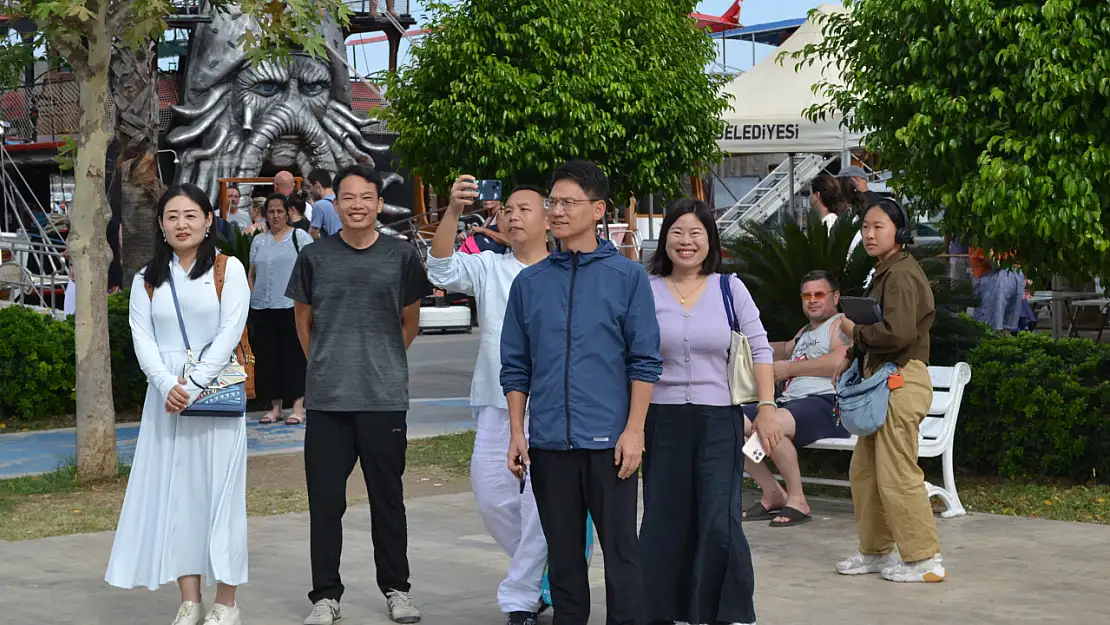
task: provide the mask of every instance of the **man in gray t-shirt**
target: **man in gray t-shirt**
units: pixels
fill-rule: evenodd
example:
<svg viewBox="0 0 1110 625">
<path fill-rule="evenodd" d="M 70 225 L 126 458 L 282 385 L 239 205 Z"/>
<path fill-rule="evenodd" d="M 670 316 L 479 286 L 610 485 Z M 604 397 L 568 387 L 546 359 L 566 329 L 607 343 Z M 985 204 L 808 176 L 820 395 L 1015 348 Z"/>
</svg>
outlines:
<svg viewBox="0 0 1110 625">
<path fill-rule="evenodd" d="M 402 481 L 407 443 L 408 374 L 406 349 L 418 334 L 420 300 L 432 291 L 416 248 L 404 241 L 380 235 L 374 226 L 382 207 L 380 176 L 368 165 L 355 165 L 340 171 L 335 178 L 336 206 L 344 229 L 301 250 L 285 295 L 293 299 L 298 336 L 308 359 L 305 402 L 307 413 L 304 453 L 309 503 L 313 609 L 304 625 L 330 625 L 340 617 L 339 602 L 344 590 L 339 573 L 342 544 L 342 519 L 346 506 L 346 484 L 357 460 L 361 465 L 369 497 L 378 587 L 387 599 L 391 618 L 397 623 L 417 623 L 421 616 L 410 597 L 407 530 Z"/>
</svg>

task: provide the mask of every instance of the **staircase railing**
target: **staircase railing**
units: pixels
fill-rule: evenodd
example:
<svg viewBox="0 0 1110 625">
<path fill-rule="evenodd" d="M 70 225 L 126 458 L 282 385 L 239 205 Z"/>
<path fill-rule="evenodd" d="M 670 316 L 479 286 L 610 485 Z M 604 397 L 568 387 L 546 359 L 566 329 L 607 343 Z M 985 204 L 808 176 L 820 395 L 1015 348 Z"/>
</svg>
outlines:
<svg viewBox="0 0 1110 625">
<path fill-rule="evenodd" d="M 785 160 L 723 214 L 717 221 L 720 237 L 727 238 L 739 234 L 741 226 L 746 221 L 765 221 L 784 207 L 794 195 L 811 182 L 836 157 L 827 157 L 816 154 L 795 154 Z M 791 165 L 793 161 L 793 176 L 791 176 Z"/>
</svg>

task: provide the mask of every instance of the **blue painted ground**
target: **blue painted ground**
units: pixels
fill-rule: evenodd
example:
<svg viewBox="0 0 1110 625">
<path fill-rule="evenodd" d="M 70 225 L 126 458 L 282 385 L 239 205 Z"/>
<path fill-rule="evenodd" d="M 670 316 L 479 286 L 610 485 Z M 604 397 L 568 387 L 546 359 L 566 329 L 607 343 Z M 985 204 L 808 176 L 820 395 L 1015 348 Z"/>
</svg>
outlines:
<svg viewBox="0 0 1110 625">
<path fill-rule="evenodd" d="M 62 429 L 0 435 L 0 479 L 47 472 L 72 461 L 75 456 L 76 435 L 74 429 Z M 420 438 L 473 429 L 474 425 L 468 400 L 464 398 L 442 398 L 438 399 L 412 399 L 408 416 L 409 438 Z M 248 450 L 251 455 L 297 452 L 303 448 L 304 426 L 289 426 L 282 424 L 261 425 L 257 422 L 262 413 L 252 413 L 248 418 Z M 138 423 L 117 426 L 117 443 L 120 460 L 126 464 L 133 458 L 139 427 Z"/>
</svg>

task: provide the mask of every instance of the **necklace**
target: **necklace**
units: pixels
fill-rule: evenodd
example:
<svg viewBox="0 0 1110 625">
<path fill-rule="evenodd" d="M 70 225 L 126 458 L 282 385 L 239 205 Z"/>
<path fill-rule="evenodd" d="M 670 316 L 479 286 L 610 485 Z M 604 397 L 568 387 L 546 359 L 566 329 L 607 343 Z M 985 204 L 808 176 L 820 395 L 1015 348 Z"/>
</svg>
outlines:
<svg viewBox="0 0 1110 625">
<path fill-rule="evenodd" d="M 695 294 L 699 291 L 705 280 L 704 277 L 700 279 L 692 292 L 688 295 L 684 295 L 678 287 L 676 282 L 672 278 L 668 277 L 668 280 L 674 289 L 680 300 L 680 305 L 684 306 L 687 300 L 687 298 Z"/>
</svg>

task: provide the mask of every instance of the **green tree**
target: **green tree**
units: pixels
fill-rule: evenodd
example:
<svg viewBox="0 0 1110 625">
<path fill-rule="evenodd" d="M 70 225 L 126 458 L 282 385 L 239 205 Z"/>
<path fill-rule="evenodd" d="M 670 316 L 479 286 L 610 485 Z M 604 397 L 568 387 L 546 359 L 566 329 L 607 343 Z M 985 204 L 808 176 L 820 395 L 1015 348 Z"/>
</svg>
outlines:
<svg viewBox="0 0 1110 625">
<path fill-rule="evenodd" d="M 678 192 L 680 178 L 719 158 L 716 139 L 727 100 L 720 94 L 721 78 L 704 73 L 715 54 L 710 38 L 687 16 L 696 2 L 660 0 L 470 0 L 454 5 L 431 3 L 430 33 L 413 50 L 413 63 L 390 78 L 386 94 L 391 103 L 385 114 L 392 129 L 400 134 L 395 144 L 405 165 L 435 185 L 447 184 L 460 170 L 513 184 L 546 184 L 554 167 L 570 157 L 596 161 L 609 175 L 614 199 L 620 204 L 631 194 L 650 191 Z"/>
<path fill-rule="evenodd" d="M 39 27 L 33 40 L 14 43 L 9 39 L 0 43 L 0 68 L 10 73 L 2 78 L 10 85 L 36 49 L 43 47 L 70 66 L 79 84 L 80 129 L 73 141 L 76 154 L 74 159 L 75 195 L 69 215 L 71 227 L 67 245 L 74 265 L 77 294 L 75 338 L 76 381 L 77 469 L 82 480 L 117 475 L 117 463 L 108 332 L 106 278 L 111 255 L 104 235 L 111 212 L 105 189 L 105 153 L 117 130 L 116 120 L 110 113 L 110 69 L 114 43 L 124 49 L 144 48 L 166 31 L 166 19 L 176 11 L 171 0 L 4 0 L 0 5 L 0 13 L 11 19 L 28 18 Z M 315 29 L 321 15 L 329 11 L 345 24 L 351 11 L 339 0 L 244 0 L 240 2 L 213 0 L 207 4 L 215 10 L 237 9 L 258 16 L 259 32 L 246 32 L 242 42 L 253 61 L 284 56 L 294 47 L 322 57 L 326 45 Z"/>
<path fill-rule="evenodd" d="M 852 129 L 870 131 L 866 146 L 879 154 L 884 166 L 896 172 L 895 185 L 927 209 L 944 208 L 944 230 L 972 244 L 997 250 L 1015 250 L 1027 270 L 1084 278 L 1099 272 L 1110 276 L 1110 135 L 1110 4 L 1102 0 L 1021 0 L 922 2 L 895 0 L 847 0 L 850 11 L 825 15 L 823 42 L 809 46 L 797 56 L 805 62 L 837 57 L 843 70 L 844 84 L 823 84 L 832 101 L 808 111 L 817 118 L 835 111 L 847 114 Z"/>
</svg>

